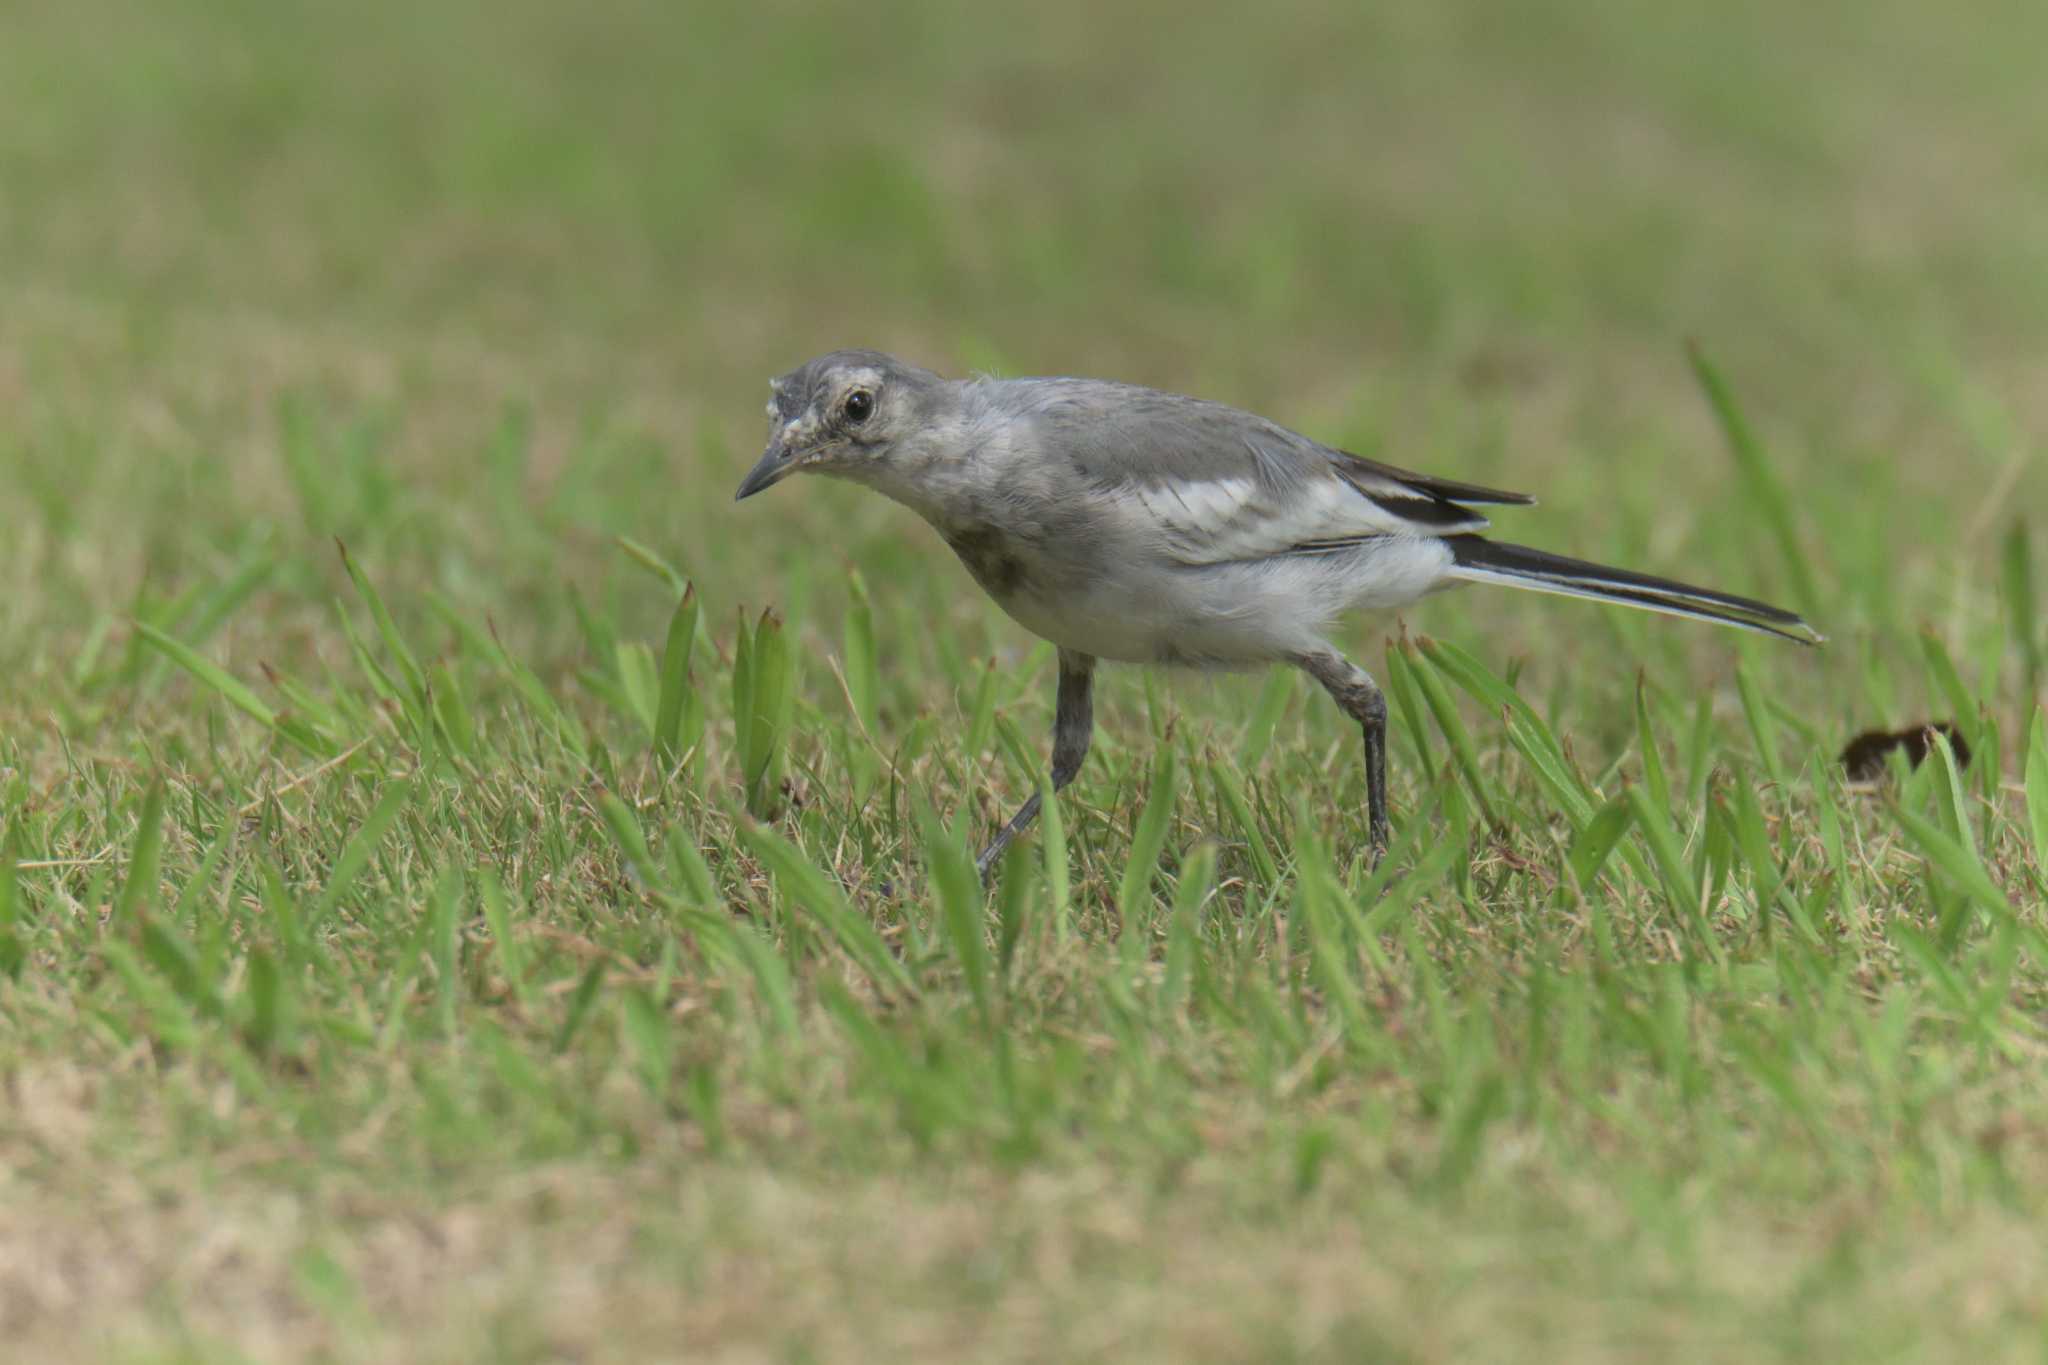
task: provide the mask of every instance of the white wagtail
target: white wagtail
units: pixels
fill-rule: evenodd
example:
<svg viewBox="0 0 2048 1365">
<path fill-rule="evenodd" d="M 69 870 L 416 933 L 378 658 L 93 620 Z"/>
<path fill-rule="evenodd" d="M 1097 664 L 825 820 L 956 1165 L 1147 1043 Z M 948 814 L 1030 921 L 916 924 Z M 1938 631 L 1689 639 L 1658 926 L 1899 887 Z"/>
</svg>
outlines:
<svg viewBox="0 0 2048 1365">
<path fill-rule="evenodd" d="M 842 350 L 817 358 L 772 382 L 769 446 L 736 491 L 742 500 L 801 470 L 829 474 L 869 486 L 919 513 L 938 531 L 975 579 L 1016 622 L 1058 646 L 1059 673 L 1050 781 L 1056 793 L 1077 775 L 1092 739 L 1092 677 L 1098 659 L 1231 670 L 1285 662 L 1307 671 L 1363 729 L 1370 834 L 1375 858 L 1386 847 L 1385 698 L 1371 677 L 1326 642 L 1330 625 L 1347 610 L 1399 607 L 1456 582 L 1496 583 L 1713 621 L 1813 644 L 1821 638 L 1799 616 L 1762 602 L 1481 538 L 1489 522 L 1473 505 L 1529 505 L 1532 497 L 1416 474 L 1330 448 L 1242 409 L 1141 387 L 1080 378 L 951 381 L 873 350 Z M 1040 809 L 1034 793 L 979 857 L 983 876 Z"/>
</svg>

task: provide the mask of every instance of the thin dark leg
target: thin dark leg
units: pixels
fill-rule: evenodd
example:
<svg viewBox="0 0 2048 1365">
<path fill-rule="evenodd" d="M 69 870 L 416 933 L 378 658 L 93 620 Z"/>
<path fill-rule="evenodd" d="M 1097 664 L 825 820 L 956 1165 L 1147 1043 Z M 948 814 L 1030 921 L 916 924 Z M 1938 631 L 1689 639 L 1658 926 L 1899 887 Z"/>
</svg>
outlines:
<svg viewBox="0 0 2048 1365">
<path fill-rule="evenodd" d="M 1363 734 L 1366 763 L 1369 833 L 1375 865 L 1387 847 L 1389 835 L 1386 792 L 1385 755 L 1387 706 L 1381 690 L 1365 671 L 1333 651 L 1302 656 L 1295 661 L 1327 690 L 1345 714 L 1360 724 Z"/>
<path fill-rule="evenodd" d="M 1072 781 L 1084 762 L 1092 736 L 1092 678 L 1096 660 L 1092 656 L 1060 650 L 1059 673 L 1051 773 L 1051 790 L 1056 794 Z M 985 882 L 1011 842 L 1034 821 L 1041 807 L 1041 795 L 1034 791 L 1014 816 L 999 831 L 977 860 L 977 868 Z"/>
</svg>

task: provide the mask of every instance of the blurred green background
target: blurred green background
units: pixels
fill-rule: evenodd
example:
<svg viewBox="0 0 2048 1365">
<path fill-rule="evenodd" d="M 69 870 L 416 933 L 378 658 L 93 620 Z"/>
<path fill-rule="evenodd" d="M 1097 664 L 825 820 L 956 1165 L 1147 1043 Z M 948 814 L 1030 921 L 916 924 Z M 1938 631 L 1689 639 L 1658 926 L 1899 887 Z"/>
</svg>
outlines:
<svg viewBox="0 0 2048 1365">
<path fill-rule="evenodd" d="M 1031 6 L 1014 13 L 915 5 L 117 3 L 12 4 L 0 53 L 1 366 L 11 582 L 4 650 L 17 665 L 258 522 L 375 535 L 370 507 L 300 507 L 276 452 L 280 402 L 375 428 L 379 493 L 400 503 L 420 573 L 589 581 L 613 531 L 671 549 L 717 601 L 777 599 L 791 570 L 829 580 L 834 556 L 893 575 L 922 565 L 976 612 L 920 527 L 848 489 L 802 485 L 742 511 L 727 496 L 756 445 L 764 377 L 838 344 L 880 345 L 944 370 L 1100 374 L 1222 397 L 1390 460 L 1544 493 L 1515 536 L 1779 595 L 1680 350 L 1696 338 L 1719 360 L 1768 436 L 1827 574 L 1824 623 L 1838 635 L 1966 610 L 1994 514 L 2043 491 L 2020 452 L 2045 415 L 2039 364 L 2048 317 L 2048 126 L 2036 59 L 2048 20 L 2031 2 L 1932 14 L 1918 4 L 1521 5 Z M 1605 626 L 1519 603 L 1459 606 L 1518 643 Z M 535 432 L 515 484 L 485 457 L 510 408 Z M 518 543 L 498 491 L 544 529 Z"/>
<path fill-rule="evenodd" d="M 691 5 L 630 0 L 8 0 L 0 6 L 0 796 L 24 871 L 0 923 L 0 1332 L 28 1359 L 108 1359 L 1539 1358 L 2016 1354 L 2039 1342 L 2047 1119 L 2039 1093 L 2039 864 L 2015 811 L 2040 652 L 2023 532 L 2048 499 L 2048 7 L 2036 0 L 1447 3 Z M 1401 628 L 1452 639 L 1515 682 L 1606 794 L 1665 783 L 1635 744 L 1671 749 L 1673 839 L 1716 898 L 1710 934 L 1617 858 L 1604 896 L 1571 902 L 1563 860 L 1578 838 L 1477 705 L 1464 709 L 1513 820 L 1490 832 L 1424 797 L 1435 733 L 1396 738 L 1395 804 L 1455 866 L 1375 932 L 1392 963 L 1361 977 L 1368 1031 L 1340 1036 L 1284 922 L 1296 903 L 1252 874 L 1210 775 L 1235 761 L 1282 856 L 1328 848 L 1353 892 L 1362 807 L 1353 733 L 1301 686 L 1106 675 L 1098 750 L 1068 803 L 1078 933 L 1026 944 L 1003 1018 L 976 1015 L 928 903 L 870 895 L 869 872 L 920 866 L 913 797 L 979 833 L 1030 780 L 993 738 L 998 721 L 1038 744 L 1050 719 L 1050 670 L 909 512 L 823 479 L 731 504 L 760 439 L 767 377 L 844 345 L 880 346 L 945 372 L 1097 374 L 1233 401 L 1363 455 L 1542 497 L 1498 520 L 1511 539 L 1788 602 L 1832 637 L 1819 653 L 1584 605 L 1474 589 L 1351 631 L 1368 668 Z M 848 996 L 842 962 L 749 856 L 727 739 L 736 618 L 782 611 L 801 678 L 782 829 L 924 975 L 914 1007 Z M 1927 862 L 1881 798 L 1842 791 L 1830 756 L 1856 729 L 1976 713 L 1998 758 L 1934 814 L 2022 905 L 1995 934 Z M 595 802 L 618 792 L 658 846 L 701 843 L 730 916 L 787 957 L 797 1037 L 781 1037 L 618 851 Z M 664 776 L 621 700 L 630 649 L 660 643 L 675 597 L 617 538 L 677 564 L 699 589 L 705 753 Z M 1195 948 L 1113 935 L 1154 753 L 1190 764 L 1163 843 L 1178 906 L 1190 849 L 1220 837 L 1224 883 Z M 363 676 L 379 648 L 332 540 L 341 538 L 481 740 L 435 769 Z M 332 769 L 273 741 L 135 634 L 156 624 L 287 710 L 286 679 L 362 728 Z M 1725 804 L 1776 723 L 1789 780 L 1757 780 L 1771 835 L 1731 854 Z M 853 573 L 873 603 L 878 733 L 848 719 Z M 1695 342 L 1729 381 L 1768 459 L 1736 461 L 1686 359 Z M 523 696 L 488 627 L 605 752 L 588 764 Z M 296 1044 L 256 996 L 267 953 L 304 969 Z M 164 772 L 163 896 L 122 890 Z M 297 965 L 264 917 L 296 897 L 337 917 Z M 1820 929 L 1771 939 L 1779 862 Z M 1203 964 L 1194 1004 L 1158 988 L 1172 951 Z M 513 908 L 478 908 L 460 876 L 500 868 Z M 1134 905 L 1168 923 L 1141 858 Z M 1592 903 L 1619 942 L 1587 947 Z M 184 935 L 137 940 L 123 913 Z"/>
</svg>

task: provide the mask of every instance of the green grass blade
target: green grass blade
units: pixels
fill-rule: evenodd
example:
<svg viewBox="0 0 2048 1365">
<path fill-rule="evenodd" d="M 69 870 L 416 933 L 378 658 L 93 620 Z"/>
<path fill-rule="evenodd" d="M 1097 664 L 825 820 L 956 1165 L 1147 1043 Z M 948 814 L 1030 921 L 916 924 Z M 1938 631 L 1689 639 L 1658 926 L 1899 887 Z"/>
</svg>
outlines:
<svg viewBox="0 0 2048 1365">
<path fill-rule="evenodd" d="M 1147 912 L 1152 898 L 1152 888 L 1178 792 L 1178 767 L 1173 745 L 1162 745 L 1145 805 L 1134 828 L 1130 850 L 1120 885 L 1118 906 L 1121 931 L 1126 937 L 1126 951 L 1134 951 L 1149 919 Z"/>
<path fill-rule="evenodd" d="M 434 716 L 442 734 L 455 752 L 471 759 L 478 757 L 477 732 L 474 717 L 453 673 L 445 663 L 437 662 L 431 669 Z"/>
<path fill-rule="evenodd" d="M 1944 643 L 1932 631 L 1924 631 L 1920 637 L 1922 651 L 1930 677 L 1945 700 L 1954 723 L 1973 749 L 1981 750 L 1984 746 L 1978 720 L 1978 704 L 1973 694 L 1964 684 Z"/>
<path fill-rule="evenodd" d="M 863 732 L 873 739 L 879 728 L 881 682 L 872 606 L 864 579 L 857 572 L 849 575 L 848 588 L 850 597 L 843 640 L 844 666 L 847 689 L 854 715 Z"/>
<path fill-rule="evenodd" d="M 249 954 L 242 997 L 245 1002 L 243 1036 L 248 1046 L 260 1056 L 273 1056 L 287 1049 L 291 1030 L 290 1012 L 283 975 L 271 954 L 260 947 L 254 947 Z"/>
<path fill-rule="evenodd" d="M 1244 842 L 1247 857 L 1259 885 L 1269 888 L 1278 884 L 1280 877 L 1278 865 L 1253 812 L 1238 773 L 1230 767 L 1219 762 L 1209 765 L 1213 787 L 1227 809 Z"/>
<path fill-rule="evenodd" d="M 355 562 L 344 543 L 337 539 L 336 545 L 347 573 L 371 612 L 373 621 L 387 650 L 400 669 L 414 702 L 423 707 L 429 694 L 426 676 L 414 653 L 404 639 L 380 594 Z"/>
<path fill-rule="evenodd" d="M 1259 764 L 1268 752 L 1279 721 L 1296 690 L 1300 676 L 1298 670 L 1290 668 L 1277 668 L 1270 670 L 1237 747 L 1237 760 L 1240 767 L 1248 770 Z"/>
<path fill-rule="evenodd" d="M 140 949 L 143 959 L 156 969 L 182 1000 L 198 1014 L 217 1018 L 222 1012 L 221 999 L 208 979 L 197 954 L 183 934 L 159 918 L 144 914 L 140 921 Z"/>
<path fill-rule="evenodd" d="M 868 975 L 876 988 L 897 999 L 911 999 L 918 993 L 908 969 L 866 919 L 855 912 L 832 881 L 793 844 L 768 827 L 756 825 L 741 828 L 741 840 L 774 877 L 782 901 L 805 913 L 834 939 L 851 960 Z"/>
<path fill-rule="evenodd" d="M 1953 749 L 1946 734 L 1936 731 L 1932 736 L 1934 784 L 1940 792 L 1940 809 L 1949 831 L 1968 852 L 1973 861 L 1980 858 L 1967 803 L 1968 797 Z"/>
<path fill-rule="evenodd" d="M 502 884 L 494 872 L 487 868 L 478 872 L 479 897 L 486 924 L 498 957 L 500 969 L 515 997 L 530 1011 L 535 1005 L 534 989 L 530 981 L 527 961 L 521 945 L 513 931 L 510 903 Z"/>
<path fill-rule="evenodd" d="M 2033 841 L 2036 867 L 2043 875 L 2044 882 L 2048 882 L 2048 708 L 2035 711 L 2026 766 L 2025 791 Z"/>
<path fill-rule="evenodd" d="M 669 623 L 661 661 L 659 698 L 654 733 L 655 751 L 664 763 L 672 765 L 681 759 L 683 751 L 683 721 L 690 688 L 690 665 L 697 628 L 698 608 L 694 585 L 685 585 Z"/>
<path fill-rule="evenodd" d="M 780 616 L 767 609 L 751 631 L 742 625 L 732 684 L 737 746 L 741 763 L 746 810 L 757 819 L 770 818 L 779 802 L 779 777 L 783 748 L 793 707 L 795 665 Z"/>
<path fill-rule="evenodd" d="M 1812 616 L 1820 606 L 1814 575 L 1797 533 L 1792 499 L 1773 461 L 1753 432 L 1729 385 L 1697 342 L 1686 347 L 1695 378 L 1706 395 L 1747 488 L 1751 504 L 1760 512 L 1778 547 L 1800 609 Z"/>
<path fill-rule="evenodd" d="M 617 535 L 614 539 L 619 548 L 630 558 L 654 575 L 666 585 L 673 596 L 686 596 L 690 588 L 687 579 L 658 553 L 640 542 L 624 535 Z"/>
<path fill-rule="evenodd" d="M 1400 718 L 1399 730 L 1413 747 L 1418 768 L 1424 772 L 1435 772 L 1437 765 L 1430 752 L 1424 708 L 1419 696 L 1419 690 L 1413 678 L 1406 645 L 1389 641 L 1385 656 L 1388 681 L 1386 690 L 1393 699 L 1394 707 Z"/>
<path fill-rule="evenodd" d="M 1502 823 L 1480 767 L 1476 746 L 1437 670 L 1420 651 L 1404 645 L 1411 674 L 1439 728 L 1449 743 L 1455 764 L 1490 825 L 1498 828 Z"/>
<path fill-rule="evenodd" d="M 1357 1040 L 1365 1035 L 1368 1018 L 1346 929 L 1351 910 L 1320 840 L 1304 835 L 1298 846 L 1296 905 L 1306 927 L 1314 980 L 1333 1007 L 1347 1037 Z"/>
<path fill-rule="evenodd" d="M 608 963 L 601 957 L 592 961 L 578 981 L 565 1007 L 562 1020 L 554 1036 L 552 1050 L 558 1055 L 566 1054 L 590 1016 L 604 984 Z"/>
<path fill-rule="evenodd" d="M 648 1093 L 657 1100 L 666 1099 L 673 1067 L 673 1035 L 664 1011 L 644 988 L 632 987 L 621 993 L 620 1020 L 621 1031 Z"/>
<path fill-rule="evenodd" d="M 26 959 L 26 947 L 22 931 L 22 900 L 18 881 L 19 839 L 17 827 L 11 820 L 0 833 L 0 975 L 11 979 L 18 977 Z"/>
<path fill-rule="evenodd" d="M 1777 738 L 1776 722 L 1758 687 L 1753 673 L 1746 660 L 1737 665 L 1736 677 L 1739 695 L 1759 756 L 1769 780 L 1775 785 L 1783 785 L 1784 778 Z"/>
<path fill-rule="evenodd" d="M 347 840 L 341 850 L 310 918 L 313 925 L 322 924 L 339 905 L 411 798 L 413 787 L 411 778 L 400 778 L 389 783 L 362 824 Z"/>
<path fill-rule="evenodd" d="M 736 925 L 721 917 L 706 913 L 690 912 L 683 917 L 684 922 L 701 941 L 717 936 L 735 952 L 753 979 L 757 993 L 763 1002 L 772 1034 L 787 1040 L 799 1036 L 800 1024 L 794 989 L 787 965 L 766 936 L 750 927 Z"/>
<path fill-rule="evenodd" d="M 1476 699 L 1504 716 L 1508 741 L 1527 762 L 1576 829 L 1592 817 L 1599 798 L 1572 765 L 1556 735 L 1514 687 L 1487 668 L 1476 657 L 1449 642 L 1430 639 L 1419 642 L 1418 647 L 1429 661 Z"/>
<path fill-rule="evenodd" d="M 195 601 L 190 608 L 165 624 L 178 632 L 179 637 L 195 647 L 212 637 L 240 606 L 276 573 L 281 561 L 267 552 L 259 550 L 244 559 L 234 572 Z M 137 684 L 145 691 L 155 686 L 168 659 L 159 656 Z M 130 660 L 130 673 L 140 657 Z"/>
<path fill-rule="evenodd" d="M 1039 787 L 1041 802 L 1039 821 L 1049 910 L 1057 943 L 1063 945 L 1068 941 L 1072 931 L 1071 871 L 1065 818 L 1056 793 L 1051 789 L 1049 775 L 1041 775 Z"/>
<path fill-rule="evenodd" d="M 642 641 L 619 641 L 614 652 L 615 693 L 622 710 L 648 735 L 650 748 L 654 747 L 654 739 L 658 732 L 661 680 L 659 667 L 650 648 Z"/>
<path fill-rule="evenodd" d="M 2007 609 L 2008 633 L 2020 651 L 2022 675 L 2021 680 L 2022 696 L 2031 699 L 2039 695 L 2042 670 L 2042 620 L 2035 590 L 2035 580 L 2028 524 L 2023 520 L 2016 520 L 2005 537 L 2001 558 L 2003 586 L 2002 596 Z"/>
<path fill-rule="evenodd" d="M 1003 857 L 996 873 L 996 917 L 997 937 L 996 970 L 999 984 L 1007 989 L 1016 960 L 1017 951 L 1030 929 L 1041 881 L 1032 871 L 1028 854 L 1014 843 Z"/>
<path fill-rule="evenodd" d="M 1948 880 L 1994 917 L 2003 920 L 2015 918 L 2015 912 L 2010 900 L 1991 878 L 1974 847 L 1900 805 L 1895 805 L 1891 813 L 1911 844 Z"/>
<path fill-rule="evenodd" d="M 1201 932 L 1202 908 L 1216 884 L 1217 850 L 1213 843 L 1204 841 L 1192 852 L 1181 870 L 1174 892 L 1166 953 L 1165 975 L 1161 990 L 1162 1001 L 1169 1010 L 1176 1009 L 1187 1000 L 1190 980 L 1202 951 Z"/>
<path fill-rule="evenodd" d="M 603 791 L 597 798 L 598 811 L 621 854 L 632 877 L 642 886 L 652 891 L 662 887 L 663 883 L 638 820 L 628 806 L 613 793 Z"/>
<path fill-rule="evenodd" d="M 438 878 L 428 901 L 428 953 L 435 971 L 435 1016 L 438 1035 L 445 1039 L 454 1037 L 460 993 L 460 925 L 464 888 L 461 870 L 450 865 Z"/>
<path fill-rule="evenodd" d="M 277 714 L 243 683 L 178 640 L 149 624 L 138 620 L 133 624 L 141 637 L 192 676 L 240 710 L 263 725 L 274 729 L 278 722 Z"/>
<path fill-rule="evenodd" d="M 992 1027 L 995 989 L 992 961 L 985 935 L 984 901 L 972 854 L 922 801 L 918 819 L 923 831 L 926 866 L 939 907 L 944 929 L 984 1027 Z"/>
<path fill-rule="evenodd" d="M 1596 881 L 1608 860 L 1635 820 L 1634 803 L 1630 796 L 1624 795 L 1607 803 L 1586 823 L 1567 854 L 1567 864 L 1576 883 L 1583 895 L 1594 895 Z"/>
<path fill-rule="evenodd" d="M 1673 908 L 1691 925 L 1698 914 L 1701 891 L 1699 881 L 1684 859 L 1682 841 L 1666 810 L 1656 807 L 1643 788 L 1630 788 L 1627 796 L 1637 824 L 1651 853 L 1652 860 Z"/>
<path fill-rule="evenodd" d="M 165 801 L 165 784 L 160 776 L 152 783 L 145 795 L 127 865 L 127 870 L 114 911 L 115 923 L 133 927 L 157 897 L 162 843 L 162 819 Z"/>
<path fill-rule="evenodd" d="M 1635 714 L 1640 759 L 1649 798 L 1664 810 L 1671 810 L 1671 793 L 1668 779 L 1649 714 L 1646 683 L 1639 672 L 1635 692 Z"/>
<path fill-rule="evenodd" d="M 970 762 L 978 762 L 989 746 L 994 727 L 997 686 L 997 673 L 994 659 L 990 658 L 983 666 L 967 716 L 967 723 L 961 750 Z"/>
</svg>

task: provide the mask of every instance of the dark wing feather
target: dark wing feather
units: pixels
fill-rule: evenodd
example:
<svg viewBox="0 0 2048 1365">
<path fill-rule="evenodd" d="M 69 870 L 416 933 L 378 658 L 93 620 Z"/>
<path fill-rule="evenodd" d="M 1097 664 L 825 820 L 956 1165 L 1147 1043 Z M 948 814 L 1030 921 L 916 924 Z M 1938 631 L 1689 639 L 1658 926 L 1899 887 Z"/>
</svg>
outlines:
<svg viewBox="0 0 2048 1365">
<path fill-rule="evenodd" d="M 1408 471 L 1344 451 L 1333 451 L 1340 459 L 1332 463 L 1340 475 L 1353 482 L 1360 482 L 1351 473 L 1352 469 L 1401 484 L 1433 501 L 1456 504 L 1533 505 L 1537 499 L 1530 495 L 1495 489 Z"/>
</svg>

